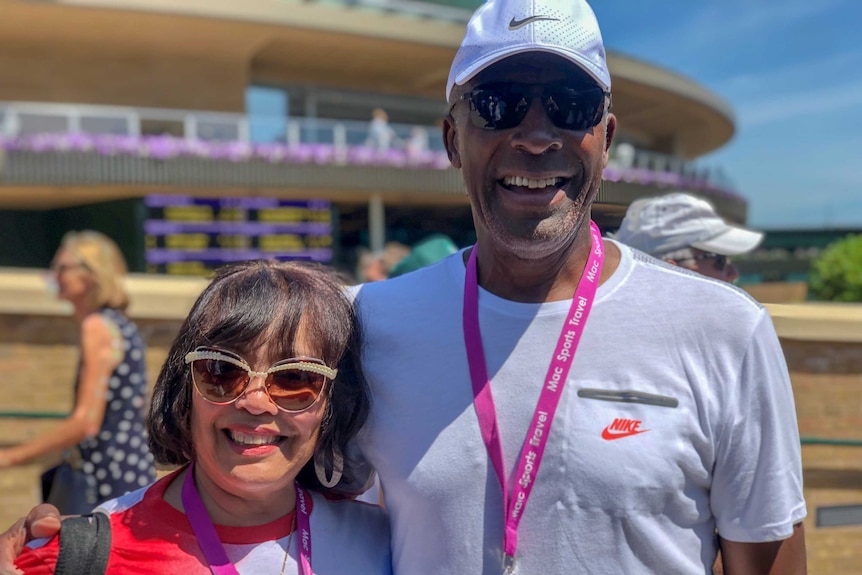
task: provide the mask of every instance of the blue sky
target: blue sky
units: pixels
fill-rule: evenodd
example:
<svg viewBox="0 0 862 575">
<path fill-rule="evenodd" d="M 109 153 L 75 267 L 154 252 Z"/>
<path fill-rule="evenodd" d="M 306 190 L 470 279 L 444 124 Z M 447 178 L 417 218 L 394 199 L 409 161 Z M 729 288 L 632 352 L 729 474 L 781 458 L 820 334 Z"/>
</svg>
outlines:
<svg viewBox="0 0 862 575">
<path fill-rule="evenodd" d="M 737 191 L 749 201 L 749 224 L 766 229 L 812 228 L 849 226 L 862 228 L 862 2 L 858 0 L 590 0 L 602 27 L 605 44 L 611 50 L 636 57 L 685 75 L 723 97 L 735 111 L 737 131 L 730 143 L 704 158 L 708 163 L 720 163 L 736 185 Z"/>
</svg>

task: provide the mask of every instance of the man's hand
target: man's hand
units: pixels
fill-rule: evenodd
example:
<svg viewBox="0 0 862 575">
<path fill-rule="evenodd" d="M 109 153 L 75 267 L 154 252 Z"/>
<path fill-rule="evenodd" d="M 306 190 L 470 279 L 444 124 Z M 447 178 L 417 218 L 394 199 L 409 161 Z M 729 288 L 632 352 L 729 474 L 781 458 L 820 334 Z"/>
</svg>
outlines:
<svg viewBox="0 0 862 575">
<path fill-rule="evenodd" d="M 14 561 L 21 552 L 25 543 L 34 539 L 52 537 L 59 532 L 61 518 L 57 508 L 49 504 L 42 504 L 33 508 L 26 518 L 19 519 L 6 531 L 0 535 L 0 575 L 23 575 L 14 565 Z"/>
</svg>

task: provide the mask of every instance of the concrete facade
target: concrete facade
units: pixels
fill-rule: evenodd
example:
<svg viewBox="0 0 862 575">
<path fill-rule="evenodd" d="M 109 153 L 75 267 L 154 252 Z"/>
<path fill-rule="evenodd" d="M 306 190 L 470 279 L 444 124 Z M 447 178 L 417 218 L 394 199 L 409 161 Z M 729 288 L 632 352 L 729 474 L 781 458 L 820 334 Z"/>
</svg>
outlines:
<svg viewBox="0 0 862 575">
<path fill-rule="evenodd" d="M 246 2 L 195 0 L 167 2 L 156 0 L 117 1 L 67 1 L 36 3 L 0 0 L 0 77 L 16 80 L 0 83 L 0 101 L 22 101 L 91 104 L 231 112 L 243 112 L 245 88 L 252 83 L 278 85 L 286 83 L 437 100 L 445 113 L 444 92 L 449 66 L 464 32 L 464 24 L 315 2 L 250 0 Z M 734 113 L 724 101 L 698 84 L 659 67 L 626 56 L 610 53 L 607 60 L 614 80 L 614 107 L 621 129 L 652 150 L 691 159 L 720 147 L 734 135 Z"/>
</svg>

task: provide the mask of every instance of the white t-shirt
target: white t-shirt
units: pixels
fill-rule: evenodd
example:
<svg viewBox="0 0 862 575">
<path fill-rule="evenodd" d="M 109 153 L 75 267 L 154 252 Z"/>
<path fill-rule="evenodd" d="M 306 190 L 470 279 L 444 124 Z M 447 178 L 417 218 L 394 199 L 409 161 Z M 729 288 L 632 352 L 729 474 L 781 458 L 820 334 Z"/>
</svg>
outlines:
<svg viewBox="0 0 862 575">
<path fill-rule="evenodd" d="M 715 529 L 726 539 L 748 542 L 784 539 L 807 514 L 803 498 L 800 447 L 792 393 L 782 351 L 767 311 L 738 288 L 665 264 L 617 243 L 623 256 L 617 270 L 600 288 L 553 421 L 543 461 L 520 524 L 517 559 L 521 574 L 709 573 L 716 554 Z M 501 573 L 504 511 L 500 486 L 482 440 L 473 401 L 461 319 L 465 268 L 460 252 L 435 265 L 391 280 L 366 285 L 355 290 L 366 333 L 364 364 L 374 400 L 371 418 L 360 436 L 359 447 L 378 473 L 392 524 L 393 565 L 398 575 Z M 570 301 L 530 304 L 507 301 L 479 289 L 480 326 L 508 475 L 513 471 Z M 642 392 L 640 401 L 619 401 L 622 391 Z"/>
</svg>

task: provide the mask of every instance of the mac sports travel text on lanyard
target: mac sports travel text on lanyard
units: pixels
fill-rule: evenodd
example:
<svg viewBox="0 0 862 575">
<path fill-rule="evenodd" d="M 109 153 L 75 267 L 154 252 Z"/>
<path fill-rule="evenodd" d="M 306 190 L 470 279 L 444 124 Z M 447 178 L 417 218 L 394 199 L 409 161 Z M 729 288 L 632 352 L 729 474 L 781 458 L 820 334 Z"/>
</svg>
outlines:
<svg viewBox="0 0 862 575">
<path fill-rule="evenodd" d="M 463 312 L 463 329 L 474 396 L 474 404 L 485 445 L 501 485 L 505 512 L 505 522 L 503 568 L 506 574 L 514 573 L 518 526 L 528 499 L 543 456 L 551 426 L 568 373 L 594 300 L 600 278 L 604 255 L 604 250 L 598 227 L 591 220 L 590 227 L 592 242 L 589 256 L 561 331 L 517 465 L 512 482 L 506 478 L 497 420 L 480 332 L 478 310 L 477 246 L 473 248 L 466 269 Z M 511 494 L 507 485 L 510 481 L 513 485 Z"/>
<path fill-rule="evenodd" d="M 214 526 L 195 486 L 193 476 L 194 466 L 192 462 L 188 468 L 182 489 L 181 497 L 185 512 L 207 560 L 214 575 L 238 575 L 238 571 L 228 558 L 223 546 L 220 541 Z M 297 528 L 300 538 L 299 546 L 300 556 L 300 575 L 313 575 L 311 564 L 311 544 L 310 523 L 308 507 L 308 493 L 296 483 L 296 514 Z M 288 548 L 285 553 L 290 553 Z"/>
</svg>

